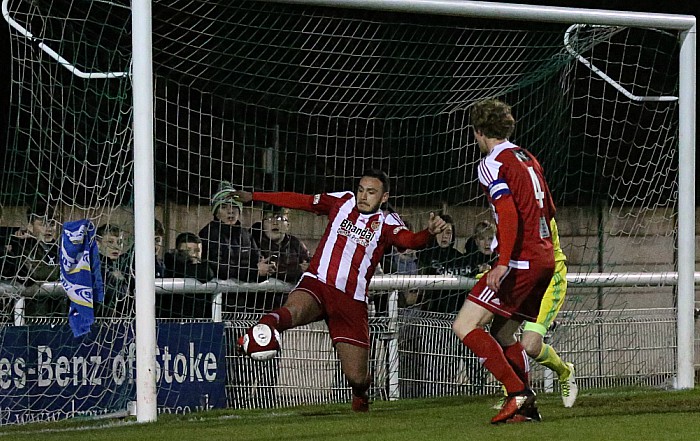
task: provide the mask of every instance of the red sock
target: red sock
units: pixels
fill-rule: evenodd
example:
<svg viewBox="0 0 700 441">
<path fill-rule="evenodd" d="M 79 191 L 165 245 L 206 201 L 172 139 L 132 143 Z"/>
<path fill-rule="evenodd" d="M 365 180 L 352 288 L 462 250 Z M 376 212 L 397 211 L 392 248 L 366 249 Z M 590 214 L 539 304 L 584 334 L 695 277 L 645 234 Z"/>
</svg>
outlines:
<svg viewBox="0 0 700 441">
<path fill-rule="evenodd" d="M 260 319 L 258 323 L 262 324 L 266 324 L 276 329 L 280 332 L 282 332 L 292 327 L 293 327 L 292 320 L 291 312 L 285 307 L 281 307 L 265 315 Z"/>
<path fill-rule="evenodd" d="M 524 384 L 529 388 L 529 362 L 528 357 L 523 347 L 520 342 L 517 342 L 510 346 L 503 348 L 504 355 L 515 372 Z"/>
<path fill-rule="evenodd" d="M 493 337 L 481 328 L 475 328 L 463 339 L 463 343 L 478 357 L 482 360 L 484 367 L 490 371 L 499 382 L 501 382 L 509 393 L 519 392 L 525 389 L 525 386 L 513 369 L 504 355 L 503 350 Z"/>
</svg>

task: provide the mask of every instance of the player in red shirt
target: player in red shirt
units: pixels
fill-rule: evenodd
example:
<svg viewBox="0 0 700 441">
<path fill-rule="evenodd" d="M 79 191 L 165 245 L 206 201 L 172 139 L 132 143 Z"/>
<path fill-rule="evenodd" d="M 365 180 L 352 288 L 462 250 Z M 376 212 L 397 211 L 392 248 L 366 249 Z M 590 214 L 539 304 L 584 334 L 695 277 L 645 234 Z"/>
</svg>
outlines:
<svg viewBox="0 0 700 441">
<path fill-rule="evenodd" d="M 483 157 L 478 166 L 478 176 L 493 210 L 497 225 L 497 244 L 499 257 L 493 268 L 472 289 L 453 323 L 453 330 L 460 340 L 482 361 L 484 365 L 505 387 L 509 395 L 498 414 L 491 419 L 493 423 L 541 420 L 535 404 L 535 395 L 529 386 L 529 369 L 527 355 L 515 335 L 523 320 L 536 321 L 542 297 L 553 275 L 554 261 L 550 222 L 555 213 L 555 208 L 540 165 L 532 154 L 507 140 L 516 125 L 509 105 L 497 100 L 486 100 L 474 104 L 470 113 L 474 134 Z M 490 323 L 489 333 L 483 328 Z"/>
<path fill-rule="evenodd" d="M 386 249 L 392 246 L 402 249 L 417 249 L 425 247 L 430 237 L 445 229 L 445 221 L 431 213 L 427 229 L 417 233 L 409 231 L 398 216 L 384 213 L 380 208 L 389 198 L 389 184 L 387 174 L 378 170 L 368 170 L 363 173 L 356 193 L 344 192 L 309 195 L 287 192 L 264 193 L 236 191 L 231 194 L 242 202 L 259 201 L 287 208 L 304 210 L 328 216 L 329 221 L 308 268 L 281 308 L 263 316 L 258 323 L 267 325 L 279 332 L 323 319 L 327 325 L 345 376 L 351 386 L 353 395 L 352 409 L 356 411 L 368 411 L 368 391 L 370 383 L 368 372 L 369 333 L 367 306 L 367 291 L 370 280 Z M 265 348 L 248 346 L 248 355 Z M 253 341 L 252 327 L 246 334 Z"/>
</svg>

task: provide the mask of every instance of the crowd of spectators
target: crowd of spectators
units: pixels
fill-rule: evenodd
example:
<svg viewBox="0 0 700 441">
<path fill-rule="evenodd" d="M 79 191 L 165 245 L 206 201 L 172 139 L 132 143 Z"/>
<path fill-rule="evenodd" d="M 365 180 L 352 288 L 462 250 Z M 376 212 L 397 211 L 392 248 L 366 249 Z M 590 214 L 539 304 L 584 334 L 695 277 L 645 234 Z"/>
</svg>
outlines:
<svg viewBox="0 0 700 441">
<path fill-rule="evenodd" d="M 241 224 L 242 204 L 230 196 L 233 186 L 223 181 L 211 201 L 212 219 L 197 233 L 189 231 L 177 232 L 174 249 L 163 250 L 167 231 L 158 219 L 154 226 L 155 278 L 191 278 L 201 283 L 217 280 L 232 280 L 245 283 L 260 283 L 272 278 L 294 286 L 309 266 L 311 254 L 305 243 L 291 232 L 290 210 L 269 206 L 262 207 L 262 217 L 248 229 Z M 488 269 L 495 256 L 491 256 L 490 247 L 495 231 L 494 225 L 486 220 L 477 224 L 473 235 L 467 240 L 464 254 L 455 247 L 455 221 L 448 215 L 442 215 L 450 226 L 422 251 L 393 249 L 382 261 L 380 271 L 386 274 L 409 275 L 462 275 L 472 277 Z M 26 224 L 13 230 L 3 241 L 0 259 L 0 274 L 3 280 L 26 289 L 44 282 L 59 281 L 60 223 L 49 210 L 28 209 Z M 96 235 L 105 294 L 104 302 L 95 309 L 98 316 L 120 317 L 132 313 L 134 287 L 133 246 L 128 246 L 129 238 L 123 227 L 106 223 L 97 227 Z M 211 300 L 200 293 L 161 292 L 157 296 L 157 315 L 164 318 L 211 318 Z M 249 292 L 238 290 L 222 293 L 223 312 L 259 312 L 271 310 L 282 305 L 286 293 L 256 289 Z M 400 293 L 400 307 L 414 306 L 427 311 L 455 312 L 463 300 L 464 291 L 422 291 L 411 289 Z M 69 305 L 63 297 L 35 298 L 28 304 L 24 314 L 64 316 Z M 377 312 L 386 311 L 386 296 L 378 295 L 374 299 Z"/>
</svg>

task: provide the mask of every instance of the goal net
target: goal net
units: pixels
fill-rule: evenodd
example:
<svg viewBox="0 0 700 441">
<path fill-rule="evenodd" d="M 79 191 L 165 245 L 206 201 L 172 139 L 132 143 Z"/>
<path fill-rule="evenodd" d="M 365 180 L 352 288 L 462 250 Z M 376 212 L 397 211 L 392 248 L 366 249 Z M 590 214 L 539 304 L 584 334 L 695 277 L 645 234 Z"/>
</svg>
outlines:
<svg viewBox="0 0 700 441">
<path fill-rule="evenodd" d="M 278 224 L 301 241 L 312 256 L 325 227 L 325 220 L 301 211 L 279 211 L 252 203 L 240 213 L 241 247 L 228 260 L 216 255 L 207 239 L 218 206 L 217 191 L 224 187 L 261 191 L 292 191 L 310 194 L 354 189 L 364 168 L 381 168 L 391 176 L 391 206 L 415 231 L 424 228 L 431 210 L 451 216 L 455 235 L 445 249 L 435 242 L 425 251 L 384 257 L 380 287 L 370 291 L 373 396 L 382 399 L 496 392 L 498 386 L 451 333 L 450 324 L 480 264 L 489 261 L 474 248 L 475 226 L 492 217 L 475 175 L 479 155 L 468 119 L 469 106 L 480 99 L 499 98 L 511 104 L 518 123 L 512 141 L 532 151 L 543 165 L 558 208 L 557 221 L 570 276 L 565 304 L 548 338 L 566 360 L 575 363 L 581 387 L 669 383 L 675 374 L 676 292 L 663 275 L 676 270 L 678 195 L 678 32 L 656 29 L 513 22 L 250 2 L 155 1 L 153 5 L 156 218 L 162 225 L 163 248 L 154 250 L 165 265 L 156 283 L 158 402 L 161 412 L 176 412 L 215 407 L 267 407 L 348 401 L 350 395 L 322 323 L 285 332 L 281 357 L 266 365 L 235 356 L 232 342 L 265 311 L 279 306 L 294 283 L 307 256 L 276 247 L 267 237 Z M 126 1 L 3 1 L 11 37 L 11 96 L 0 192 L 3 256 L 3 326 L 0 330 L 0 424 L 125 411 L 134 398 L 133 211 L 134 174 L 131 63 L 131 12 Z M 91 333 L 76 340 L 68 324 L 68 304 L 58 277 L 62 224 L 89 218 L 101 255 L 106 301 L 97 307 Z M 537 389 L 556 390 L 558 384 L 541 368 L 534 368 Z M 203 262 L 196 266 L 183 250 L 203 238 Z M 266 263 L 275 262 L 279 272 L 266 275 L 257 264 L 258 255 Z M 638 275 L 658 275 L 640 287 Z M 418 283 L 410 275 L 429 275 Z"/>
</svg>

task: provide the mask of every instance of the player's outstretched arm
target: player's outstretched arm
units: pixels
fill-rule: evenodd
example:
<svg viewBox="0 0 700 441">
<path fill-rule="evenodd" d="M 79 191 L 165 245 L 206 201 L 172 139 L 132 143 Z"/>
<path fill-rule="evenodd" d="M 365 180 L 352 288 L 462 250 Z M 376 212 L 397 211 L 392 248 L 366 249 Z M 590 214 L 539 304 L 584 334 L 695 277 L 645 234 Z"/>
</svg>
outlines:
<svg viewBox="0 0 700 441">
<path fill-rule="evenodd" d="M 232 195 L 237 196 L 239 201 L 243 203 L 247 203 L 252 201 L 265 202 L 277 206 L 293 209 L 297 209 L 314 212 L 318 214 L 323 214 L 328 212 L 323 203 L 316 203 L 314 195 L 308 195 L 292 192 L 258 192 L 234 191 Z"/>
<path fill-rule="evenodd" d="M 397 228 L 391 236 L 391 243 L 398 248 L 407 249 L 422 249 L 427 245 L 431 236 L 437 234 L 445 229 L 448 224 L 440 217 L 431 212 L 427 229 L 414 233 L 405 228 Z"/>
</svg>

